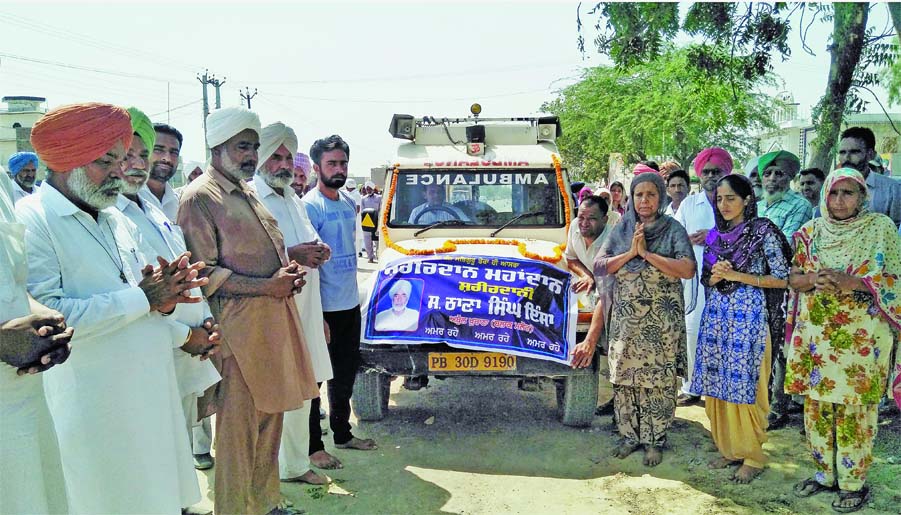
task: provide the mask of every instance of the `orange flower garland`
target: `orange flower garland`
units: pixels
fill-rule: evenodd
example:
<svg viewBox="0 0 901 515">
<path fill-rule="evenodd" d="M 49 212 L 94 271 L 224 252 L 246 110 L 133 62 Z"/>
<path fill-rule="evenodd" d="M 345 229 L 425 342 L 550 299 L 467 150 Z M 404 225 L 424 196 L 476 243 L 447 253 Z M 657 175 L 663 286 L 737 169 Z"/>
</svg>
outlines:
<svg viewBox="0 0 901 515">
<path fill-rule="evenodd" d="M 565 242 L 554 247 L 552 256 L 543 255 L 528 251 L 526 243 L 515 239 L 448 239 L 440 247 L 431 249 L 409 249 L 399 246 L 389 238 L 387 226 L 392 200 L 396 192 L 397 182 L 400 169 L 400 164 L 395 164 L 391 184 L 388 192 L 386 204 L 382 213 L 381 228 L 382 237 L 387 247 L 392 249 L 404 255 L 431 255 L 455 252 L 458 245 L 492 244 L 499 245 L 515 245 L 522 256 L 531 259 L 540 260 L 551 263 L 556 263 L 561 259 L 566 246 Z M 570 200 L 563 183 L 561 161 L 555 153 L 550 156 L 555 168 L 557 185 L 564 197 L 566 222 L 565 229 L 568 236 L 571 221 Z"/>
</svg>

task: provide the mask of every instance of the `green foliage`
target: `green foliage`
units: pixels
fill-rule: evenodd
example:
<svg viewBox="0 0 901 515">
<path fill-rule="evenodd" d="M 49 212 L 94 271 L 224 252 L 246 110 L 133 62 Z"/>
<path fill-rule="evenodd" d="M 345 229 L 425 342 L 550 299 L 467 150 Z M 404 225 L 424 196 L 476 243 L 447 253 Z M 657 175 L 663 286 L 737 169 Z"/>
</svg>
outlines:
<svg viewBox="0 0 901 515">
<path fill-rule="evenodd" d="M 657 59 L 630 67 L 597 67 L 586 71 L 581 81 L 562 90 L 557 98 L 541 109 L 560 115 L 564 130 L 558 144 L 570 170 L 581 171 L 580 178 L 594 180 L 606 169 L 610 153 L 623 153 L 627 164 L 650 157 L 672 157 L 686 165 L 700 149 L 715 144 L 741 155 L 752 153 L 755 142 L 748 134 L 772 126 L 771 113 L 776 104 L 772 99 L 753 90 L 760 80 L 727 79 L 728 74 L 743 64 L 729 60 L 728 51 L 721 47 L 707 46 L 703 51 L 716 55 L 719 63 L 714 72 L 690 66 L 691 57 L 700 51 L 697 45 L 681 49 L 666 48 Z"/>
<path fill-rule="evenodd" d="M 789 17 L 784 15 L 786 3 L 773 4 L 758 2 L 739 3 L 731 2 L 692 2 L 680 27 L 678 3 L 632 3 L 602 2 L 586 13 L 597 18 L 594 27 L 598 34 L 594 41 L 597 51 L 610 56 L 617 66 L 628 68 L 639 63 L 647 63 L 661 56 L 667 45 L 681 30 L 700 39 L 701 44 L 689 58 L 689 64 L 703 70 L 713 71 L 718 68 L 728 67 L 745 81 L 764 76 L 771 70 L 773 57 L 777 55 L 784 59 L 790 55 L 788 40 L 790 29 Z M 581 15 L 577 21 L 579 32 L 578 44 L 581 51 L 585 52 Z"/>
<path fill-rule="evenodd" d="M 889 68 L 883 72 L 882 81 L 885 84 L 889 94 L 889 103 L 896 105 L 901 104 L 901 58 L 896 57 Z M 894 48 L 896 53 L 901 53 L 901 44 L 898 37 L 895 37 Z"/>
</svg>

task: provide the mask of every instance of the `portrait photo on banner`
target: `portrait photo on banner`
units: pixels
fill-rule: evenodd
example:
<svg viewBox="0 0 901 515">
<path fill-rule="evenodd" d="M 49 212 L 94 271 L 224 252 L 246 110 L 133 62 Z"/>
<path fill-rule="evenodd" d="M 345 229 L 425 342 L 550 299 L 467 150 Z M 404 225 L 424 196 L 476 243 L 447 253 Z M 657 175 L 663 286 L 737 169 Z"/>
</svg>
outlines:
<svg viewBox="0 0 901 515">
<path fill-rule="evenodd" d="M 418 329 L 422 299 L 422 295 L 424 284 L 422 279 L 399 279 L 395 278 L 387 280 L 379 289 L 381 293 L 377 301 L 375 323 L 375 329 L 379 331 L 393 331 L 410 332 Z"/>
</svg>

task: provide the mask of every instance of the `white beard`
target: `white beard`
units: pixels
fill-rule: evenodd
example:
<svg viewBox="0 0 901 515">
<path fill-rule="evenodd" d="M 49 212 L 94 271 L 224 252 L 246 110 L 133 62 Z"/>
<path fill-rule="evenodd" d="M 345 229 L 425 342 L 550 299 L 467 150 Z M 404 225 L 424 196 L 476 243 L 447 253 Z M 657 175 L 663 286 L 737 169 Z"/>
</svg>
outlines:
<svg viewBox="0 0 901 515">
<path fill-rule="evenodd" d="M 71 192 L 81 201 L 95 209 L 100 210 L 110 207 L 116 204 L 117 196 L 122 190 L 123 181 L 117 177 L 113 176 L 108 177 L 102 184 L 98 185 L 91 182 L 86 173 L 85 169 L 81 167 L 72 170 L 69 174 L 67 184 Z"/>
<path fill-rule="evenodd" d="M 121 184 L 121 193 L 128 195 L 136 195 L 141 188 L 145 185 L 148 179 L 149 175 L 144 171 L 140 171 L 143 176 L 143 180 L 137 184 L 133 184 L 127 180 L 123 180 Z M 126 176 L 129 176 L 134 170 L 130 170 L 125 173 Z"/>
<path fill-rule="evenodd" d="M 267 185 L 274 189 L 279 189 L 283 190 L 290 187 L 293 182 L 293 173 L 289 172 L 287 177 L 278 176 L 265 170 L 259 170 L 259 174 Z"/>
<path fill-rule="evenodd" d="M 254 173 L 245 173 L 238 162 L 232 161 L 223 147 L 221 155 L 221 166 L 223 167 L 224 171 L 236 179 L 245 180 L 252 178 Z"/>
</svg>

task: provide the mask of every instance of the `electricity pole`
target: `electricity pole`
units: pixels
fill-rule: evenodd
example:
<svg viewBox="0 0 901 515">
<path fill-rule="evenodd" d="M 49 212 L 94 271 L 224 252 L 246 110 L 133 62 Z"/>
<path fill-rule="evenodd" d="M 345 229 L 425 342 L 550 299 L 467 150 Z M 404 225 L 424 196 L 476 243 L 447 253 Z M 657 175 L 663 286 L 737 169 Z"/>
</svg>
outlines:
<svg viewBox="0 0 901 515">
<path fill-rule="evenodd" d="M 251 99 L 257 95 L 258 91 L 255 87 L 253 94 L 252 92 L 252 95 L 249 90 L 249 87 L 245 87 L 246 93 L 240 93 L 241 98 L 245 100 L 246 100 L 248 110 L 249 109 L 251 109 Z"/>
<path fill-rule="evenodd" d="M 204 134 L 205 136 L 207 127 L 206 123 L 206 119 L 210 112 L 209 105 L 209 99 L 207 85 L 211 85 L 215 87 L 216 93 L 215 101 L 217 110 L 221 108 L 221 102 L 220 87 L 224 84 L 226 79 L 216 79 L 215 75 L 210 75 L 207 68 L 202 75 L 198 74 L 196 79 L 203 85 L 203 119 Z M 210 158 L 210 150 L 208 146 L 206 146 L 206 157 Z"/>
</svg>

